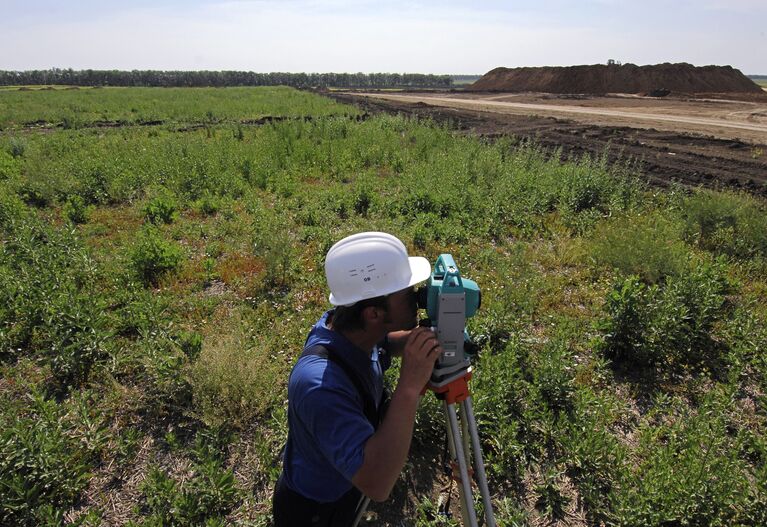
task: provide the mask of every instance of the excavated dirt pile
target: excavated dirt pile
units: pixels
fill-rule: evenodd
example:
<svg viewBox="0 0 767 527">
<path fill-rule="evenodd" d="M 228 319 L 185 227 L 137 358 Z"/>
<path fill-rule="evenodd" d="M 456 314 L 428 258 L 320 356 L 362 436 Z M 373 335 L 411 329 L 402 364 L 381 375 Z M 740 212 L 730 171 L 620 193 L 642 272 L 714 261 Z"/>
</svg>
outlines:
<svg viewBox="0 0 767 527">
<path fill-rule="evenodd" d="M 583 94 L 627 93 L 648 94 L 689 93 L 762 93 L 761 88 L 737 69 L 727 66 L 710 66 L 698 67 L 685 63 L 638 66 L 633 64 L 613 65 L 588 65 L 565 67 L 546 67 L 496 68 L 486 74 L 467 89 L 472 91 L 533 92 Z"/>
</svg>

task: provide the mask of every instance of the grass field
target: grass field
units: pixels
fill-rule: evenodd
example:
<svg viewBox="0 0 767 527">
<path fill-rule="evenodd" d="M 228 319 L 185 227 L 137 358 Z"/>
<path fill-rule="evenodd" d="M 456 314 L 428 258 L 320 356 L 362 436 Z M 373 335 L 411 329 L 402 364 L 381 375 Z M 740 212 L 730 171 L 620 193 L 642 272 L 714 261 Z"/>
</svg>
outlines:
<svg viewBox="0 0 767 527">
<path fill-rule="evenodd" d="M 73 129 L 91 126 L 95 124 L 112 125 L 194 123 L 215 124 L 226 122 L 246 122 L 273 116 L 289 117 L 306 116 L 320 117 L 330 115 L 356 113 L 355 109 L 342 107 L 336 103 L 285 87 L 273 87 L 256 90 L 249 88 L 68 88 L 41 89 L 29 87 L 27 91 L 16 89 L 0 91 L 0 129 L 16 129 L 33 126 Z"/>
<path fill-rule="evenodd" d="M 611 166 L 603 159 L 560 160 L 557 153 L 507 139 L 488 144 L 441 127 L 396 116 L 359 117 L 357 109 L 289 89 L 126 89 L 0 92 L 0 525 L 268 525 L 271 490 L 280 469 L 279 455 L 286 436 L 286 380 L 310 327 L 328 306 L 322 261 L 329 246 L 347 234 L 380 229 L 400 237 L 413 253 L 434 260 L 441 252 L 452 252 L 464 275 L 479 282 L 484 303 L 468 327 L 481 347 L 473 381 L 474 403 L 499 525 L 764 525 L 767 521 L 767 220 L 764 201 L 742 194 L 649 190 L 636 178 L 633 160 Z M 458 523 L 437 514 L 439 492 L 447 482 L 439 467 L 444 438 L 441 408 L 430 394 L 420 406 L 411 456 L 393 502 L 374 506 L 379 524 L 433 526 Z"/>
</svg>

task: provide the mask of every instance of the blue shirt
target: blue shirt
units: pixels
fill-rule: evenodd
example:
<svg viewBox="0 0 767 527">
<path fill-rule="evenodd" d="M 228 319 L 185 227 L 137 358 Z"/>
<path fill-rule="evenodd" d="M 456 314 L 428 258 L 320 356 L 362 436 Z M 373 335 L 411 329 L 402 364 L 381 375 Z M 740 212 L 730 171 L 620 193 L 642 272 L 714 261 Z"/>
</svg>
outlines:
<svg viewBox="0 0 767 527">
<path fill-rule="evenodd" d="M 310 355 L 299 359 L 292 371 L 288 386 L 288 438 L 284 453 L 283 478 L 288 487 L 308 498 L 321 502 L 336 501 L 352 488 L 351 479 L 363 464 L 365 443 L 375 431 L 363 412 L 363 400 L 355 386 L 341 367 L 325 358 Z M 358 375 L 379 406 L 383 392 L 383 373 L 390 365 L 390 357 L 378 345 L 371 352 L 359 349 L 342 335 L 326 327 L 329 311 L 324 314 L 310 331 L 304 347 L 321 345 L 332 348 Z"/>
</svg>

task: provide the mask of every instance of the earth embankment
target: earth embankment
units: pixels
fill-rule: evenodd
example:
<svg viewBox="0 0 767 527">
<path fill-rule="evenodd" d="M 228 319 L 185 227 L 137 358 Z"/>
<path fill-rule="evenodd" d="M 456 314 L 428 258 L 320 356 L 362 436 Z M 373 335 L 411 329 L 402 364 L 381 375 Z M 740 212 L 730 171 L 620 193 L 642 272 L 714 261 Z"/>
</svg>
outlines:
<svg viewBox="0 0 767 527">
<path fill-rule="evenodd" d="M 740 71 L 730 66 L 710 66 L 698 67 L 685 63 L 638 66 L 633 64 L 587 65 L 564 67 L 545 67 L 495 68 L 467 88 L 467 91 L 531 92 L 596 94 L 617 93 L 667 94 L 672 93 L 759 93 L 763 90 Z"/>
</svg>

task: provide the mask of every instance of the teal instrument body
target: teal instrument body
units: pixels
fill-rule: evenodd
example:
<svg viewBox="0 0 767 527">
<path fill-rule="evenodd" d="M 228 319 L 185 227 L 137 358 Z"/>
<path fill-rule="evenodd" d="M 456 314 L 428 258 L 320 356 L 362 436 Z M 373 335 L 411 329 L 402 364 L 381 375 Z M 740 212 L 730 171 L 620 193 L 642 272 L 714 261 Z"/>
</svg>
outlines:
<svg viewBox="0 0 767 527">
<path fill-rule="evenodd" d="M 431 385 L 437 387 L 442 386 L 463 375 L 471 368 L 470 357 L 476 349 L 471 343 L 466 330 L 466 319 L 474 316 L 481 304 L 481 293 L 477 283 L 462 276 L 451 254 L 441 254 L 437 260 L 427 284 L 418 291 L 419 306 L 426 309 L 430 328 L 436 333 L 443 351 L 437 362 L 431 378 Z"/>
<path fill-rule="evenodd" d="M 441 254 L 435 264 L 426 289 L 427 300 L 426 305 L 427 314 L 432 321 L 437 322 L 439 317 L 439 298 L 441 294 L 465 295 L 465 319 L 473 316 L 479 308 L 481 303 L 481 296 L 479 287 L 476 282 L 462 277 L 458 268 L 451 254 Z"/>
</svg>

